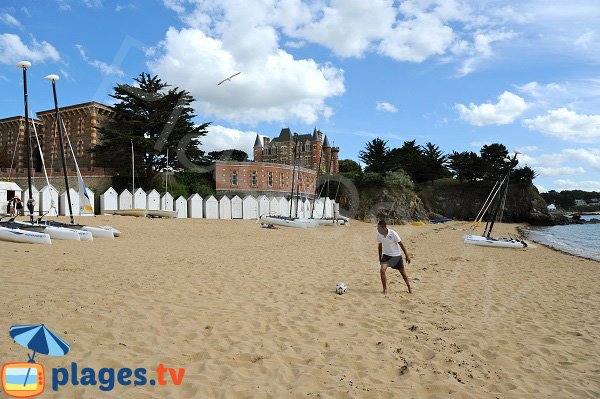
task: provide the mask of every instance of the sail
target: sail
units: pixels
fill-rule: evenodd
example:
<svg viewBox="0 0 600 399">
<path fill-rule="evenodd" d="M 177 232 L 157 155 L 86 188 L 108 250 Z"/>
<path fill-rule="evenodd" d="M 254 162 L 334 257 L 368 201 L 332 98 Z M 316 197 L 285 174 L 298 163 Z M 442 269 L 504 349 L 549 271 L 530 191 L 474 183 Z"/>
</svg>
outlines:
<svg viewBox="0 0 600 399">
<path fill-rule="evenodd" d="M 71 144 L 66 128 L 64 125 L 64 121 L 61 119 L 67 140 L 74 162 L 76 170 L 78 182 L 79 204 L 80 209 L 79 210 L 81 215 L 89 214 L 93 215 L 94 213 L 93 205 L 91 203 L 89 192 L 86 187 L 78 166 L 74 151 Z"/>
</svg>

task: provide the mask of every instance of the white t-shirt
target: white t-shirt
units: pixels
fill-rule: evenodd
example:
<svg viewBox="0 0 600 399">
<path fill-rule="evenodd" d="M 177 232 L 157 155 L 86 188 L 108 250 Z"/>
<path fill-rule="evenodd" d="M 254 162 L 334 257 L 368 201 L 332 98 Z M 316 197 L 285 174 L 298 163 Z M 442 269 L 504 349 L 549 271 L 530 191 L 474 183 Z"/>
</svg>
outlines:
<svg viewBox="0 0 600 399">
<path fill-rule="evenodd" d="M 399 243 L 401 240 L 397 232 L 389 228 L 386 236 L 385 236 L 377 232 L 377 242 L 383 244 L 383 254 L 390 256 L 401 256 L 401 249 Z"/>
</svg>

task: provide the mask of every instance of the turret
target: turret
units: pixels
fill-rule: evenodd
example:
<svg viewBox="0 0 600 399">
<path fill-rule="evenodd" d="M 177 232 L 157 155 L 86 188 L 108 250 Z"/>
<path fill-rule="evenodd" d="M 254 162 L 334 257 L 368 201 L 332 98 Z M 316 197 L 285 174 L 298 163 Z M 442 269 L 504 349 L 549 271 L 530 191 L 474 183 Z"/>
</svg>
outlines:
<svg viewBox="0 0 600 399">
<path fill-rule="evenodd" d="M 257 134 L 254 145 L 253 149 L 254 155 L 254 161 L 257 162 L 262 162 L 263 160 L 263 146 L 259 135 Z"/>
<path fill-rule="evenodd" d="M 322 149 L 324 153 L 324 159 L 321 161 L 325 164 L 323 164 L 321 169 L 326 173 L 332 173 L 333 169 L 331 164 L 332 158 L 332 153 L 330 145 L 327 137 L 326 134 L 323 142 Z"/>
</svg>

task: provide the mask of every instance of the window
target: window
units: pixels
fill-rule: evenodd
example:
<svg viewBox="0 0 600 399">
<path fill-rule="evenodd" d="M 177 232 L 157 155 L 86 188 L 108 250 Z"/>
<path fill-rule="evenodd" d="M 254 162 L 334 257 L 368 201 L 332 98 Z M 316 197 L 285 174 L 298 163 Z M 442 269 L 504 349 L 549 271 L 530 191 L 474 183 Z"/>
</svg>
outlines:
<svg viewBox="0 0 600 399">
<path fill-rule="evenodd" d="M 83 131 L 83 118 L 80 117 L 78 120 L 78 122 L 77 135 L 81 135 Z"/>
<path fill-rule="evenodd" d="M 251 184 L 252 186 L 256 186 L 257 184 L 257 172 L 255 171 L 253 171 L 251 175 Z"/>
<path fill-rule="evenodd" d="M 79 140 L 77 144 L 77 156 L 80 157 L 84 155 L 83 146 L 84 148 L 83 141 L 84 140 Z"/>
<path fill-rule="evenodd" d="M 280 174 L 280 187 L 283 187 L 284 185 L 284 174 L 282 171 Z"/>
<path fill-rule="evenodd" d="M 308 152 L 310 151 L 310 143 L 308 142 L 306 142 L 305 147 L 305 151 Z"/>
<path fill-rule="evenodd" d="M 268 172 L 268 187 L 272 187 L 273 185 L 273 172 Z"/>
<path fill-rule="evenodd" d="M 231 185 L 232 185 L 236 186 L 238 183 L 238 178 L 237 171 L 232 171 L 231 176 Z"/>
</svg>

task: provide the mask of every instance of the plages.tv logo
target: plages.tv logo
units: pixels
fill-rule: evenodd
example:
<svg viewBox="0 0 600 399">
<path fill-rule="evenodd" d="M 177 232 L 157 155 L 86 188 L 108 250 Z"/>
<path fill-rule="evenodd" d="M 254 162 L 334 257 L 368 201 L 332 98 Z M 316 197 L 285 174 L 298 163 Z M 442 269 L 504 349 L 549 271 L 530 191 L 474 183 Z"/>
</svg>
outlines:
<svg viewBox="0 0 600 399">
<path fill-rule="evenodd" d="M 6 363 L 2 366 L 1 373 L 2 388 L 7 395 L 19 398 L 28 398 L 36 396 L 44 392 L 46 379 L 43 366 L 35 362 L 35 355 L 40 354 L 55 356 L 63 356 L 67 354 L 70 348 L 68 344 L 42 324 L 37 325 L 21 325 L 10 327 L 10 334 L 15 342 L 33 351 L 27 362 Z M 48 375 L 49 386 L 55 392 L 68 385 L 77 386 L 94 386 L 103 392 L 112 391 L 116 386 L 127 387 L 154 386 L 161 387 L 171 384 L 177 386 L 182 384 L 185 373 L 185 368 L 169 368 L 160 362 L 153 370 L 142 367 L 134 368 L 124 367 L 117 370 L 110 367 L 104 367 L 97 370 L 89 367 L 81 367 L 75 362 L 71 362 L 69 367 L 54 367 Z"/>
<path fill-rule="evenodd" d="M 4 364 L 1 371 L 2 388 L 7 395 L 19 398 L 29 398 L 39 395 L 44 391 L 45 385 L 45 377 L 43 365 L 34 362 L 36 354 L 41 354 L 53 356 L 63 356 L 69 351 L 70 347 L 67 343 L 42 324 L 39 325 L 22 325 L 12 326 L 9 330 L 10 335 L 15 342 L 33 351 L 27 362 L 16 362 Z"/>
</svg>

